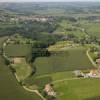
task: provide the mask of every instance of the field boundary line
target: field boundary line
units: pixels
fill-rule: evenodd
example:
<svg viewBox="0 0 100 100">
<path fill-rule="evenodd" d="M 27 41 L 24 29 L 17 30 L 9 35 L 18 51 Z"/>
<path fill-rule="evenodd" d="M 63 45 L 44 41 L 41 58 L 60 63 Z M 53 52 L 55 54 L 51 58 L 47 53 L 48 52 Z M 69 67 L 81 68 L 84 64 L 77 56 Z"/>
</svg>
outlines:
<svg viewBox="0 0 100 100">
<path fill-rule="evenodd" d="M 74 80 L 83 79 L 85 78 L 71 78 L 69 79 L 63 79 L 54 81 L 51 83 L 55 83 L 53 84 L 65 81 Z"/>
<path fill-rule="evenodd" d="M 42 100 L 46 100 L 39 92 L 38 90 L 32 90 L 26 87 L 27 86 L 22 86 L 26 91 L 30 92 L 34 92 L 35 93 L 40 97 L 41 97 Z M 20 81 L 16 73 L 14 74 L 18 82 L 20 82 Z"/>
<path fill-rule="evenodd" d="M 24 89 L 30 92 L 34 92 L 35 93 L 39 96 L 42 98 L 40 99 L 47 100 L 37 91 L 39 90 L 32 90 L 26 87 L 27 86 L 22 86 Z"/>
</svg>

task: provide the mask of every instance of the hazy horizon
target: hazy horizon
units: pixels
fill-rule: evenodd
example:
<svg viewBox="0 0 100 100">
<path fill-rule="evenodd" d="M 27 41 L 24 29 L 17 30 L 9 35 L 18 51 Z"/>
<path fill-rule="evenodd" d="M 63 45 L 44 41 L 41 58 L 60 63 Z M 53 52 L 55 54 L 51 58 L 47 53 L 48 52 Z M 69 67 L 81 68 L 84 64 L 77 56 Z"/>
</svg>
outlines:
<svg viewBox="0 0 100 100">
<path fill-rule="evenodd" d="M 0 0 L 0 2 L 100 2 L 100 0 Z"/>
</svg>

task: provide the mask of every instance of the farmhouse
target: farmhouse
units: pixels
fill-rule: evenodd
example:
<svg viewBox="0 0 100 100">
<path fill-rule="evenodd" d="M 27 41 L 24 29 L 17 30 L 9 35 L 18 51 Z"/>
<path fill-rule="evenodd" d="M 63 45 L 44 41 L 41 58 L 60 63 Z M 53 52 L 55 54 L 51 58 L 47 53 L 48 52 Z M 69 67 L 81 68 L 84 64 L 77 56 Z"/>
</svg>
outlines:
<svg viewBox="0 0 100 100">
<path fill-rule="evenodd" d="M 83 72 L 79 70 L 75 70 L 74 73 L 76 77 L 84 77 L 84 73 Z"/>
<path fill-rule="evenodd" d="M 75 76 L 78 77 L 82 77 L 86 78 L 91 77 L 100 77 L 100 67 L 98 68 L 97 68 L 90 70 L 90 72 L 86 74 L 85 75 L 82 71 L 78 70 L 74 71 Z"/>
<path fill-rule="evenodd" d="M 99 63 L 100 63 L 100 58 L 96 59 L 96 62 Z"/>
<path fill-rule="evenodd" d="M 57 97 L 56 96 L 56 92 L 55 92 L 50 84 L 46 84 L 44 90 L 48 95 L 49 96 Z"/>
<path fill-rule="evenodd" d="M 20 64 L 24 58 L 18 58 L 20 57 L 16 58 L 18 57 L 12 57 L 11 60 L 12 64 Z"/>
<path fill-rule="evenodd" d="M 96 68 L 98 69 L 94 69 L 90 70 L 90 74 L 89 72 L 88 75 L 90 77 L 100 77 L 100 68 Z"/>
</svg>

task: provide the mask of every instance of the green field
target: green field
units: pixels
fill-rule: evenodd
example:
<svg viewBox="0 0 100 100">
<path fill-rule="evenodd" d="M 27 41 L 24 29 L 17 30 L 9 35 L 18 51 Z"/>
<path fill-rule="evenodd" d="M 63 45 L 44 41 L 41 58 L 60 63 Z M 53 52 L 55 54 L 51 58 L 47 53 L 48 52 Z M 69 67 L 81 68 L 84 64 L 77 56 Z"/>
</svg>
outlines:
<svg viewBox="0 0 100 100">
<path fill-rule="evenodd" d="M 81 27 L 84 27 L 89 35 L 96 36 L 94 37 L 100 38 L 100 23 L 88 22 L 88 21 L 84 23 L 81 23 Z"/>
<path fill-rule="evenodd" d="M 86 79 L 72 80 L 59 82 L 54 84 L 55 88 L 55 89 L 57 92 L 57 100 L 100 100 L 100 88 L 98 88 L 100 84 L 100 79 L 98 78 L 99 79 L 94 78 L 96 79 Z"/>
<path fill-rule="evenodd" d="M 28 91 L 24 90 L 22 86 L 19 85 L 21 84 L 18 84 L 17 80 L 16 80 L 14 75 L 13 75 L 9 69 L 4 63 L 4 61 L 0 55 L 0 100 L 41 100 L 36 94 L 27 92 Z"/>
<path fill-rule="evenodd" d="M 16 58 L 20 60 L 20 63 L 16 63 L 11 66 L 15 69 L 16 73 L 16 74 L 21 82 L 23 80 L 30 76 L 33 70 L 31 66 L 28 64 L 27 64 L 25 59 L 23 58 Z"/>
<path fill-rule="evenodd" d="M 18 57 L 22 57 L 27 56 L 31 51 L 31 47 L 33 47 L 29 44 L 8 44 L 5 49 L 5 51 L 6 55 L 11 57 L 15 56 Z"/>
<path fill-rule="evenodd" d="M 74 71 L 67 71 L 65 72 L 59 72 L 51 74 L 49 75 L 52 77 L 52 81 L 58 81 L 56 80 L 66 79 L 75 78 L 75 76 L 73 72 Z"/>
<path fill-rule="evenodd" d="M 66 79 L 75 78 L 75 76 L 73 72 L 71 71 L 68 71 L 64 72 L 60 72 L 49 74 L 38 76 L 34 75 L 30 77 L 25 80 L 24 79 L 24 83 L 28 86 L 33 85 L 34 88 L 34 84 L 39 90 L 39 88 L 43 88 L 45 85 L 46 84 L 50 83 L 61 80 L 62 79 Z M 32 88 L 32 87 L 31 86 L 31 88 Z"/>
<path fill-rule="evenodd" d="M 55 54 L 53 54 L 49 57 L 40 57 L 36 59 L 34 63 L 36 67 L 36 71 L 37 69 L 36 74 L 39 75 L 48 74 L 57 72 L 70 71 L 79 70 L 80 68 L 80 70 L 92 68 L 93 66 L 89 60 L 86 54 L 86 49 L 84 48 L 71 48 L 73 49 L 69 49 L 61 53 Z"/>
<path fill-rule="evenodd" d="M 41 77 L 32 76 L 30 77 L 25 80 L 24 81 L 25 85 L 29 87 L 31 86 L 31 89 L 39 89 L 43 89 L 45 85 L 52 82 L 52 77 L 51 76 L 47 76 Z M 34 87 L 35 85 L 35 88 Z"/>
<path fill-rule="evenodd" d="M 75 22 L 71 22 L 67 20 L 63 20 L 57 24 L 59 25 L 59 26 L 54 33 L 65 34 L 72 34 L 77 37 L 80 38 L 85 36 L 87 34 L 81 30 L 82 28 L 81 27 L 77 27 L 76 23 Z"/>
<path fill-rule="evenodd" d="M 90 26 L 89 27 L 87 30 L 88 33 L 93 36 L 97 37 L 99 40 L 100 36 L 100 26 L 99 28 L 100 24 L 94 24 Z"/>
<path fill-rule="evenodd" d="M 53 83 L 53 81 L 55 81 L 63 79 L 66 79 L 75 78 L 74 72 L 72 71 L 67 71 L 63 72 L 59 72 L 50 74 L 43 75 L 41 76 L 37 76 L 35 77 L 39 79 L 40 77 L 41 79 L 47 77 L 51 77 Z"/>
</svg>

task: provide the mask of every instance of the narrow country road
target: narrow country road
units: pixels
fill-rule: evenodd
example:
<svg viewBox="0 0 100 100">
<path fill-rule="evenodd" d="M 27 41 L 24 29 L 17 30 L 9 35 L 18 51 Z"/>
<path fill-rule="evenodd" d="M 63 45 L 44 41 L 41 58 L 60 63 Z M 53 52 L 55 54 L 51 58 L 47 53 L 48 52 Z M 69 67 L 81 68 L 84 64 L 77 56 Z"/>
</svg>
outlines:
<svg viewBox="0 0 100 100">
<path fill-rule="evenodd" d="M 32 90 L 28 88 L 25 86 L 23 86 L 24 89 L 30 92 L 34 92 L 35 93 L 39 96 L 40 96 L 42 100 L 47 100 L 37 91 L 39 90 Z"/>
<path fill-rule="evenodd" d="M 54 81 L 51 83 L 55 83 L 53 84 L 65 81 L 69 80 L 67 81 L 72 80 L 76 80 L 81 78 L 69 78 L 71 79 L 66 78 L 68 79 L 63 79 Z"/>
<path fill-rule="evenodd" d="M 89 54 L 90 49 L 89 48 L 86 52 L 86 54 L 88 57 L 93 66 L 96 67 L 97 66 L 95 62 L 93 60 Z"/>
<path fill-rule="evenodd" d="M 89 54 L 90 49 L 89 48 L 86 52 L 86 54 L 88 57 L 93 66 L 96 67 L 96 63 L 95 63 Z M 82 28 L 82 31 L 87 34 L 88 37 L 88 33 L 85 28 Z"/>
<path fill-rule="evenodd" d="M 27 86 L 22 86 L 26 91 L 30 92 L 34 92 L 35 93 L 40 97 L 41 97 L 42 100 L 46 100 L 39 92 L 38 90 L 32 90 L 26 87 Z M 14 74 L 18 82 L 20 82 L 20 81 L 16 73 Z"/>
</svg>

